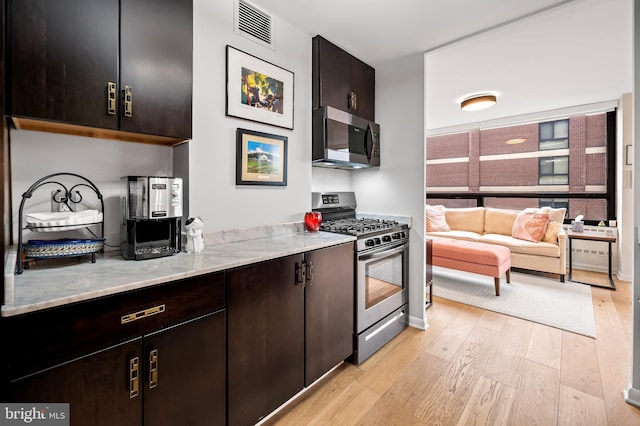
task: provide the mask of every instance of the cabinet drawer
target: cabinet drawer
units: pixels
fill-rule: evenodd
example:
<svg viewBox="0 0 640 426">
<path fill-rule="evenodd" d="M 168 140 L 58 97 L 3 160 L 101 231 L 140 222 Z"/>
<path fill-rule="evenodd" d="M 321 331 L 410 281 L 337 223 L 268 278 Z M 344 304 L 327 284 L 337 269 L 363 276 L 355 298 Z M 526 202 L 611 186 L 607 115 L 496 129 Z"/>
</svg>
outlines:
<svg viewBox="0 0 640 426">
<path fill-rule="evenodd" d="M 224 308 L 225 300 L 224 273 L 220 272 L 176 281 L 93 300 L 32 313 L 3 319 L 5 333 L 10 350 L 7 356 L 10 379 L 14 378 L 110 345 Z"/>
</svg>

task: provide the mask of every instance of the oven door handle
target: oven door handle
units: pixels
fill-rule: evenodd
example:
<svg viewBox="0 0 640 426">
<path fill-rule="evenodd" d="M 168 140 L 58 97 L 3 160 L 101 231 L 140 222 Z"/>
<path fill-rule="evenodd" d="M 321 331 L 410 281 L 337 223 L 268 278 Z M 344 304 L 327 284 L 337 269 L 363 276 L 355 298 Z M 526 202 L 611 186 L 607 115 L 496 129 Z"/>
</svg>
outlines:
<svg viewBox="0 0 640 426">
<path fill-rule="evenodd" d="M 359 256 L 357 261 L 367 261 L 373 259 L 387 256 L 404 251 L 408 245 L 407 241 L 402 243 L 398 244 L 389 249 L 383 251 L 366 255 Z"/>
</svg>

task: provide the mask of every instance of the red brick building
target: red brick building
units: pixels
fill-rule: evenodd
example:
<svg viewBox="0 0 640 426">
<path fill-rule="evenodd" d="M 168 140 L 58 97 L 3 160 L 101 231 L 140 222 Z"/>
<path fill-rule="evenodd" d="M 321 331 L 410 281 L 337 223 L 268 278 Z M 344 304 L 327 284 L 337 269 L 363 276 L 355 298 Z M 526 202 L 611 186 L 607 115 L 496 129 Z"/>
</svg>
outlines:
<svg viewBox="0 0 640 426">
<path fill-rule="evenodd" d="M 601 220 L 609 218 L 606 199 L 588 198 L 564 198 L 563 194 L 607 194 L 607 112 L 593 115 L 580 115 L 552 121 L 517 125 L 505 127 L 472 130 L 467 132 L 427 137 L 426 145 L 426 189 L 430 204 L 444 204 L 451 207 L 476 205 L 476 200 L 447 198 L 455 195 L 470 194 L 486 194 L 484 206 L 519 209 L 547 205 L 568 208 L 567 217 L 572 218 L 580 214 L 591 220 Z M 524 193 L 540 194 L 540 198 L 523 198 L 517 196 Z M 514 193 L 512 198 L 490 197 L 491 194 L 507 194 Z M 444 197 L 435 199 L 441 192 Z"/>
</svg>

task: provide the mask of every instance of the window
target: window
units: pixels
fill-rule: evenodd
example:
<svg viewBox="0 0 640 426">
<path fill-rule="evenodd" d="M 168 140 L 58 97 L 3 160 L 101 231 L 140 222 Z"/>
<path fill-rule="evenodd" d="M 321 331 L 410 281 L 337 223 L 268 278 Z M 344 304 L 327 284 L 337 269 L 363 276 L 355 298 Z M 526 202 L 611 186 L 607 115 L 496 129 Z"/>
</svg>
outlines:
<svg viewBox="0 0 640 426">
<path fill-rule="evenodd" d="M 543 157 L 539 158 L 539 185 L 568 185 L 569 181 L 569 156 L 558 156 L 556 157 Z"/>
<path fill-rule="evenodd" d="M 569 119 L 562 120 L 540 123 L 539 126 L 539 149 L 544 150 L 565 149 L 569 147 Z"/>
<path fill-rule="evenodd" d="M 565 208 L 568 212 L 569 206 L 569 199 L 565 198 L 566 199 L 556 198 L 541 198 L 539 201 L 539 207 L 548 207 L 556 209 L 559 208 Z"/>
<path fill-rule="evenodd" d="M 582 214 L 587 224 L 596 224 L 600 221 L 615 218 L 615 193 L 616 109 L 603 112 L 569 116 L 559 119 L 496 127 L 468 126 L 471 130 L 428 137 L 426 143 L 426 191 L 428 204 L 433 200 L 450 207 L 473 205 L 517 209 L 540 206 L 563 207 L 567 209 L 567 220 Z"/>
</svg>

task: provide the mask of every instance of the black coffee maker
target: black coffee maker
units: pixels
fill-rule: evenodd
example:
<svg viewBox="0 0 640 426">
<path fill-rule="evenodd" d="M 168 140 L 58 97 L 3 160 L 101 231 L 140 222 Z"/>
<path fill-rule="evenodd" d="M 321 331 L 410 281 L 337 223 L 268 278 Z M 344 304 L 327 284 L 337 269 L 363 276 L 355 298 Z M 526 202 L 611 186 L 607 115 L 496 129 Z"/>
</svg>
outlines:
<svg viewBox="0 0 640 426">
<path fill-rule="evenodd" d="M 121 233 L 123 242 L 120 248 L 122 256 L 126 259 L 139 260 L 170 256 L 180 252 L 182 244 L 181 231 L 181 224 L 183 212 L 182 193 L 183 184 L 181 178 L 171 177 L 137 176 L 126 176 L 121 178 L 125 193 L 122 198 L 122 206 L 123 216 Z"/>
</svg>

